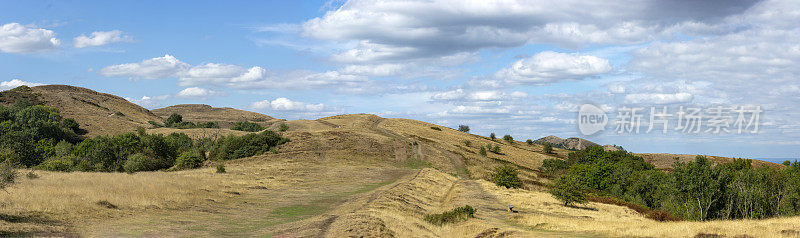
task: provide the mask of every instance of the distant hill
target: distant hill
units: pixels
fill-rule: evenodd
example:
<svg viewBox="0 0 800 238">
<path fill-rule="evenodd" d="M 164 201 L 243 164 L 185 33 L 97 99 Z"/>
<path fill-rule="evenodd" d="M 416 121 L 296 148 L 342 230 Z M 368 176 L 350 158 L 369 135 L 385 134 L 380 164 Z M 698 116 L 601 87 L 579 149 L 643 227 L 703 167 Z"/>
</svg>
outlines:
<svg viewBox="0 0 800 238">
<path fill-rule="evenodd" d="M 63 117 L 74 118 L 87 133 L 86 136 L 109 135 L 134 131 L 138 127 L 150 127 L 149 121 L 162 121 L 162 119 L 149 111 L 118 96 L 94 91 L 86 88 L 64 85 L 47 85 L 28 88 L 24 87 L 0 92 L 0 104 L 10 105 L 19 100 L 23 99 L 35 103 L 53 107 L 58 109 Z"/>
<path fill-rule="evenodd" d="M 646 161 L 652 164 L 659 169 L 672 169 L 674 162 L 687 162 L 694 161 L 697 155 L 681 154 L 653 153 L 633 153 L 636 155 L 642 157 Z M 752 159 L 752 165 L 755 167 L 767 166 L 775 168 L 782 167 L 783 165 L 775 163 L 760 160 Z M 734 158 L 726 157 L 715 156 L 711 156 L 705 155 L 710 160 L 719 163 L 727 163 L 733 161 Z"/>
<path fill-rule="evenodd" d="M 218 122 L 222 128 L 228 128 L 236 122 L 243 121 L 255 122 L 263 126 L 268 127 L 278 122 L 286 121 L 282 119 L 277 119 L 263 114 L 226 107 L 222 108 L 218 108 L 202 104 L 182 104 L 152 110 L 153 113 L 165 119 L 174 113 L 181 115 L 184 121 L 193 122 Z"/>
<path fill-rule="evenodd" d="M 593 142 L 583 139 L 574 137 L 565 139 L 552 135 L 535 140 L 534 143 L 537 144 L 542 144 L 545 142 L 551 143 L 553 147 L 571 150 L 581 150 L 593 146 L 600 145 Z"/>
</svg>

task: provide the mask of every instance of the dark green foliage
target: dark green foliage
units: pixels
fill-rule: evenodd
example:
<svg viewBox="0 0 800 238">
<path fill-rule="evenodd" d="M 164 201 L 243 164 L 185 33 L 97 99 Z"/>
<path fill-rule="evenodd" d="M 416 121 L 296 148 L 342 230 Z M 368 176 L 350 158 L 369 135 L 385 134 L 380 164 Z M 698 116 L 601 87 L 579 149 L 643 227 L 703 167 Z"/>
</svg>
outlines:
<svg viewBox="0 0 800 238">
<path fill-rule="evenodd" d="M 141 153 L 136 153 L 138 154 L 133 154 L 128 157 L 123 166 L 123 170 L 126 172 L 131 173 L 142 171 L 151 171 L 156 170 L 160 168 L 160 162 L 153 158 Z"/>
<path fill-rule="evenodd" d="M 547 154 L 553 154 L 553 150 L 552 143 L 548 142 L 545 142 L 541 145 L 543 145 L 543 152 Z"/>
<path fill-rule="evenodd" d="M 451 211 L 447 211 L 440 214 L 429 214 L 425 215 L 424 220 L 432 224 L 440 226 L 444 224 L 451 223 L 455 223 L 465 221 L 470 218 L 474 218 L 475 211 L 477 210 L 467 204 L 466 206 L 456 208 Z"/>
<path fill-rule="evenodd" d="M 565 160 L 557 159 L 546 159 L 542 162 L 542 166 L 539 169 L 546 173 L 551 175 L 558 174 L 565 172 L 569 167 L 569 166 Z"/>
<path fill-rule="evenodd" d="M 522 186 L 522 183 L 518 176 L 518 172 L 516 168 L 508 165 L 504 165 L 506 166 L 497 167 L 491 175 L 492 180 L 496 185 L 508 188 L 518 188 Z"/>
<path fill-rule="evenodd" d="M 288 142 L 288 139 L 282 137 L 278 134 L 269 130 L 267 130 L 262 132 L 238 136 L 233 135 L 221 138 L 217 142 L 210 150 L 210 158 L 216 160 L 227 160 L 241 158 L 261 154 L 267 151 L 272 147 Z"/>
<path fill-rule="evenodd" d="M 75 166 L 75 162 L 77 159 L 73 156 L 66 156 L 62 157 L 56 157 L 46 160 L 40 164 L 34 167 L 37 169 L 50 171 L 71 172 Z"/>
<path fill-rule="evenodd" d="M 429 127 L 434 130 L 441 131 L 442 129 L 438 127 Z"/>
<path fill-rule="evenodd" d="M 216 166 L 216 173 L 226 173 L 226 170 L 224 164 L 221 164 L 221 163 Z"/>
<path fill-rule="evenodd" d="M 66 118 L 61 122 L 61 126 L 64 128 L 70 129 L 71 130 L 75 133 L 79 133 L 81 131 L 79 127 L 79 124 L 72 118 Z"/>
<path fill-rule="evenodd" d="M 486 155 L 487 157 L 487 149 L 486 151 L 485 147 L 481 146 L 479 152 L 480 155 L 485 157 Z"/>
<path fill-rule="evenodd" d="M 786 166 L 790 166 L 791 165 L 791 161 L 787 160 L 783 162 L 782 165 Z"/>
<path fill-rule="evenodd" d="M 564 203 L 565 207 L 571 205 L 578 203 L 578 204 L 585 203 L 587 199 L 585 192 L 584 193 L 585 188 L 580 180 L 574 176 L 568 175 L 556 180 L 553 187 L 549 191 L 552 195 Z"/>
<path fill-rule="evenodd" d="M 526 142 L 528 145 L 533 145 L 534 144 L 533 140 L 529 139 L 527 139 Z"/>
<path fill-rule="evenodd" d="M 196 152 L 192 151 L 188 151 L 181 154 L 177 159 L 174 166 L 170 169 L 175 170 L 193 169 L 202 166 L 203 162 L 205 159 Z"/>
<path fill-rule="evenodd" d="M 230 128 L 233 130 L 245 131 L 252 132 L 257 132 L 263 130 L 264 128 L 260 125 L 256 123 L 241 121 L 242 122 L 237 122 Z"/>
<path fill-rule="evenodd" d="M 179 114 L 174 114 L 173 112 L 173 114 L 169 116 L 165 122 L 165 125 L 168 127 L 174 127 L 171 125 L 180 124 L 182 121 L 182 116 Z"/>
<path fill-rule="evenodd" d="M 503 140 L 511 144 L 512 142 L 513 144 L 514 140 L 512 136 L 510 135 L 504 135 Z"/>
<path fill-rule="evenodd" d="M 470 147 L 471 145 L 471 141 L 467 140 L 464 140 L 463 143 L 465 146 Z"/>
<path fill-rule="evenodd" d="M 464 132 L 465 133 L 469 133 L 470 129 L 469 126 L 465 125 L 459 125 L 458 127 L 458 131 Z"/>
<path fill-rule="evenodd" d="M 75 121 L 71 119 L 63 119 L 59 114 L 57 109 L 40 105 L 34 105 L 27 101 L 23 100 L 19 100 L 10 108 L 0 106 L 0 142 L 0 162 L 6 161 L 13 164 L 28 167 L 34 166 L 40 163 L 45 159 L 54 155 L 54 142 L 65 140 L 74 143 L 82 139 L 75 133 L 80 130 Z"/>
<path fill-rule="evenodd" d="M 287 131 L 289 128 L 289 126 L 287 124 L 283 123 L 282 122 L 279 126 L 278 131 L 281 132 Z"/>
<path fill-rule="evenodd" d="M 495 139 L 496 141 L 496 137 L 495 133 L 491 133 L 490 135 L 490 139 L 494 141 Z"/>
<path fill-rule="evenodd" d="M 544 171 L 562 171 L 564 181 L 574 181 L 600 196 L 613 196 L 623 201 L 655 210 L 663 210 L 673 215 L 692 220 L 735 219 L 759 219 L 780 216 L 800 215 L 800 163 L 793 163 L 783 168 L 762 167 L 754 168 L 748 159 L 735 159 L 729 163 L 717 164 L 700 155 L 694 161 L 677 163 L 673 166 L 673 172 L 667 173 L 656 169 L 641 158 L 623 151 L 605 151 L 597 145 L 589 148 L 571 153 L 565 163 L 569 167 L 565 172 L 563 163 L 555 160 L 545 160 L 542 167 Z M 557 180 L 555 186 L 566 186 Z M 564 196 L 563 191 L 559 191 L 559 196 Z"/>
<path fill-rule="evenodd" d="M 500 149 L 499 145 L 494 145 L 496 146 L 492 147 L 489 145 L 487 145 L 487 147 L 491 147 L 490 152 L 494 153 L 495 154 L 501 154 L 501 147 Z"/>
</svg>

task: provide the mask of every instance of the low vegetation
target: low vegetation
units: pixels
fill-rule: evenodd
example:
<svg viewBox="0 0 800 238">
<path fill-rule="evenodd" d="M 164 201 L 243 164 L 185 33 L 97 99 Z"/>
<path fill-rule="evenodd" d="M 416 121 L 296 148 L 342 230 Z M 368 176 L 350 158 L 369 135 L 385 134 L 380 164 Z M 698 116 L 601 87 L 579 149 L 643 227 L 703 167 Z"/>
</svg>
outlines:
<svg viewBox="0 0 800 238">
<path fill-rule="evenodd" d="M 200 122 L 196 124 L 192 122 L 183 121 L 183 117 L 179 114 L 172 114 L 166 120 L 164 125 L 165 127 L 181 129 L 204 128 L 219 128 L 218 122 Z M 149 123 L 159 128 L 159 124 L 152 122 Z"/>
<path fill-rule="evenodd" d="M 510 135 L 504 135 L 503 140 L 509 143 L 510 144 L 512 144 L 514 142 L 514 138 Z"/>
<path fill-rule="evenodd" d="M 469 218 L 473 218 L 476 211 L 473 207 L 467 205 L 462 207 L 458 207 L 450 211 L 448 211 L 438 214 L 431 214 L 425 215 L 424 220 L 432 224 L 440 226 L 446 224 L 451 223 L 455 223 L 468 220 Z"/>
<path fill-rule="evenodd" d="M 690 162 L 677 162 L 674 166 L 674 171 L 669 173 L 656 169 L 640 157 L 621 151 L 604 151 L 602 147 L 594 146 L 571 153 L 566 161 L 558 162 L 553 159 L 545 160 L 541 169 L 550 173 L 557 177 L 552 193 L 566 204 L 577 203 L 586 193 L 601 196 L 609 196 L 650 209 L 665 211 L 671 215 L 690 220 L 741 219 L 760 219 L 781 216 L 792 216 L 800 214 L 800 163 L 796 162 L 782 168 L 764 167 L 754 168 L 750 160 L 736 159 L 729 163 L 717 164 L 701 156 Z M 580 191 L 583 195 L 569 191 Z"/>
<path fill-rule="evenodd" d="M 240 136 L 235 136 L 233 135 L 221 138 L 214 144 L 210 151 L 210 158 L 216 160 L 228 160 L 253 156 L 253 155 L 262 154 L 277 146 L 289 141 L 289 139 L 280 136 L 279 134 L 269 130 L 267 130 L 262 132 Z"/>
<path fill-rule="evenodd" d="M 543 144 L 542 142 L 543 149 L 543 153 L 549 154 L 553 154 L 553 150 L 552 143 L 548 142 L 544 142 Z"/>
<path fill-rule="evenodd" d="M 495 168 L 495 169 L 491 175 L 491 179 L 496 185 L 508 188 L 520 188 L 522 185 L 522 183 L 518 176 L 518 172 L 516 168 L 509 165 L 499 167 Z"/>
<path fill-rule="evenodd" d="M 470 129 L 469 126 L 465 125 L 459 125 L 458 127 L 458 131 L 466 133 L 469 133 Z"/>
<path fill-rule="evenodd" d="M 441 131 L 442 129 L 438 127 L 433 126 L 429 128 L 434 130 L 438 131 Z"/>
<path fill-rule="evenodd" d="M 245 131 L 250 132 L 257 132 L 266 129 L 259 124 L 245 121 L 235 122 L 234 125 L 230 128 L 233 130 Z M 288 125 L 287 128 L 285 129 L 288 129 Z"/>
</svg>

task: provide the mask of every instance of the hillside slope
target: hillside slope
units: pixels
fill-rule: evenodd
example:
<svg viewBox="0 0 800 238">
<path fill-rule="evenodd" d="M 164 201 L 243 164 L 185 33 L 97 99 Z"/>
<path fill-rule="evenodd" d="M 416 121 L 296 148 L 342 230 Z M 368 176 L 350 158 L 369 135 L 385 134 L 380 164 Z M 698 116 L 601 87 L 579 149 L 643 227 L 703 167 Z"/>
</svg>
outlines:
<svg viewBox="0 0 800 238">
<path fill-rule="evenodd" d="M 241 121 L 247 121 L 254 122 L 266 127 L 281 121 L 286 121 L 282 119 L 277 119 L 263 114 L 226 107 L 224 108 L 217 108 L 202 104 L 181 104 L 152 110 L 153 113 L 165 119 L 174 113 L 182 116 L 184 121 L 193 122 L 218 122 L 222 128 L 229 128 L 233 123 Z"/>
<path fill-rule="evenodd" d="M 94 91 L 86 88 L 64 85 L 46 85 L 33 87 L 28 91 L 11 90 L 0 92 L 0 103 L 7 105 L 12 104 L 18 100 L 23 99 L 36 103 L 41 103 L 58 109 L 61 115 L 67 118 L 73 118 L 80 124 L 81 128 L 87 131 L 87 136 L 104 135 L 110 135 L 134 131 L 138 127 L 149 127 L 148 121 L 163 121 L 159 117 L 142 107 L 129 102 L 123 98 L 113 95 Z"/>
</svg>

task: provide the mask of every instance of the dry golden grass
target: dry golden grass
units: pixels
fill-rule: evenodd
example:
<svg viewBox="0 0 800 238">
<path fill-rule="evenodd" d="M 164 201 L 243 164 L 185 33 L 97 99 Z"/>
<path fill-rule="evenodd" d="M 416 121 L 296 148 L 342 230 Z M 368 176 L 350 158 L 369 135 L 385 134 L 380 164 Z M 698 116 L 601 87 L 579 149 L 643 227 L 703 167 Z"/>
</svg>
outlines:
<svg viewBox="0 0 800 238">
<path fill-rule="evenodd" d="M 63 117 L 74 118 L 80 124 L 81 128 L 88 131 L 87 136 L 106 135 L 110 135 L 133 131 L 138 127 L 150 127 L 149 121 L 162 121 L 162 119 L 147 110 L 120 97 L 109 94 L 101 93 L 84 88 L 62 85 L 47 85 L 43 86 L 32 87 L 32 92 L 38 94 L 41 99 L 45 101 L 45 105 L 57 108 Z"/>
<path fill-rule="evenodd" d="M 689 162 L 694 161 L 697 155 L 679 154 L 655 153 L 636 153 L 635 155 L 639 156 L 643 158 L 648 162 L 652 164 L 659 169 L 672 169 L 674 162 Z M 783 165 L 775 163 L 758 160 L 751 160 L 754 167 L 769 166 L 774 168 L 778 168 L 783 167 Z M 705 155 L 710 160 L 719 163 L 727 163 L 733 161 L 734 158 L 725 157 L 717 156 L 711 156 Z"/>
<path fill-rule="evenodd" d="M 268 127 L 278 122 L 286 121 L 282 119 L 277 119 L 263 114 L 231 108 L 217 108 L 201 104 L 181 104 L 158 109 L 153 109 L 152 112 L 157 115 L 165 119 L 174 113 L 180 114 L 185 122 L 218 122 L 221 128 L 228 128 L 236 122 L 243 121 L 248 121 L 257 123 L 263 126 Z"/>
</svg>

